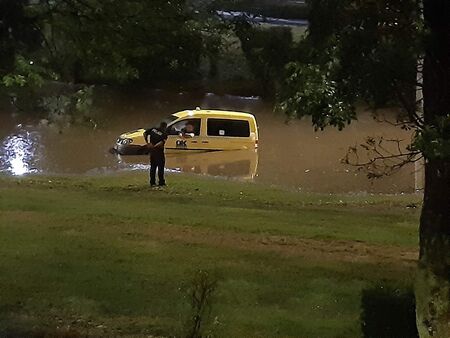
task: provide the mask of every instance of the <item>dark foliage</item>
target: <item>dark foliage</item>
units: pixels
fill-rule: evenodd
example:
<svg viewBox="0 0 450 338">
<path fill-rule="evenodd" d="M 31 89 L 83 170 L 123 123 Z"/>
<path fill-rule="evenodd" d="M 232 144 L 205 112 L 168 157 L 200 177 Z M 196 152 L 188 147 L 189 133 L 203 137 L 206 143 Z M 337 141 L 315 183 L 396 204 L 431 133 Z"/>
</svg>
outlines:
<svg viewBox="0 0 450 338">
<path fill-rule="evenodd" d="M 27 60 L 32 60 L 36 66 L 44 67 L 49 73 L 53 73 L 54 79 L 66 82 L 83 83 L 121 83 L 138 80 L 148 83 L 156 81 L 191 78 L 197 75 L 201 58 L 217 52 L 221 44 L 220 31 L 221 23 L 208 13 L 202 13 L 186 5 L 185 0 L 164 1 L 160 0 L 154 1 L 114 0 L 104 1 L 92 0 L 20 1 L 0 0 L 0 36 L 2 65 L 8 65 L 3 74 L 13 71 L 14 62 L 19 55 Z"/>
<path fill-rule="evenodd" d="M 284 67 L 292 58 L 293 43 L 291 29 L 283 27 L 259 28 L 246 23 L 244 20 L 240 22 L 236 22 L 235 26 L 236 33 L 240 40 L 242 48 L 253 76 L 258 80 L 265 95 L 270 95 L 274 93 L 277 85 L 284 75 Z"/>
<path fill-rule="evenodd" d="M 365 338 L 389 338 L 404 337 L 413 338 L 418 336 L 415 313 L 415 298 L 412 290 L 401 290 L 383 286 L 379 286 L 372 289 L 363 290 L 361 302 L 361 315 L 362 331 Z"/>
<path fill-rule="evenodd" d="M 16 54 L 27 53 L 32 51 L 39 47 L 41 41 L 35 20 L 28 17 L 25 12 L 24 7 L 27 2 L 26 0 L 0 0 L 0 76 L 12 71 L 14 67 L 14 63 Z"/>
<path fill-rule="evenodd" d="M 341 122 L 348 122 L 355 117 L 353 106 L 356 101 L 364 101 L 372 107 L 376 108 L 387 105 L 398 105 L 406 111 L 412 123 L 416 122 L 416 106 L 415 99 L 417 61 L 422 45 L 422 33 L 420 15 L 416 1 L 409 0 L 396 1 L 382 0 L 354 3 L 354 1 L 318 0 L 311 2 L 310 22 L 309 33 L 298 49 L 297 62 L 288 68 L 288 75 L 280 95 L 281 109 L 291 116 L 313 115 L 314 122 L 320 129 L 325 126 L 322 120 L 314 117 L 314 112 L 321 110 L 332 126 L 343 127 Z M 316 90 L 310 89 L 311 83 L 315 83 Z M 315 109 L 304 109 L 305 105 Z M 340 122 L 335 124 L 335 116 Z M 316 95 L 318 89 L 322 94 Z"/>
</svg>

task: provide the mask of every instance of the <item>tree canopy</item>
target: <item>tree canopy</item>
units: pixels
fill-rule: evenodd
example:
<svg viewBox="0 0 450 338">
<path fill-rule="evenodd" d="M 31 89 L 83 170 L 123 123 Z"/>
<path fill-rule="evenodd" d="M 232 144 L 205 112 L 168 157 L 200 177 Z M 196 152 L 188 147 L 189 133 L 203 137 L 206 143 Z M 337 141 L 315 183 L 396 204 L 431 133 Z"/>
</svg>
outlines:
<svg viewBox="0 0 450 338">
<path fill-rule="evenodd" d="M 196 76 L 201 56 L 207 55 L 212 47 L 211 39 L 218 39 L 215 35 L 213 17 L 206 18 L 201 12 L 186 5 L 186 0 L 162 1 L 110 0 L 104 1 L 92 0 L 16 1 L 12 0 L 0 0 L 0 7 L 8 10 L 1 11 L 0 38 L 1 47 L 0 58 L 7 59 L 8 68 L 0 70 L 0 75 L 8 73 L 17 58 L 22 58 L 46 69 L 58 80 L 74 82 L 86 82 L 119 83 L 135 79 L 150 81 Z"/>
<path fill-rule="evenodd" d="M 415 93 L 417 60 L 423 48 L 423 38 L 424 30 L 417 1 L 407 0 L 398 1 L 382 0 L 361 2 L 349 0 L 342 1 L 328 0 L 311 1 L 309 33 L 298 47 L 297 61 L 288 65 L 288 75 L 283 89 L 280 93 L 280 108 L 290 116 L 297 117 L 312 115 L 314 124 L 319 128 L 323 128 L 327 125 L 333 125 L 341 129 L 355 117 L 354 104 L 362 101 L 375 108 L 387 105 L 400 105 L 412 123 L 419 122 L 414 101 Z"/>
</svg>

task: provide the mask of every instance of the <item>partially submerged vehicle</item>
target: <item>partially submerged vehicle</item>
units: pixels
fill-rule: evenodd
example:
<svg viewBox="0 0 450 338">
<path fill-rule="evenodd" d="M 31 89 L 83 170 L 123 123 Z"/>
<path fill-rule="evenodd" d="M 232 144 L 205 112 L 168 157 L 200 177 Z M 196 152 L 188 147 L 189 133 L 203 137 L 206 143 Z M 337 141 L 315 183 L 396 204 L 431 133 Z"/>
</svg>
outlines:
<svg viewBox="0 0 450 338">
<path fill-rule="evenodd" d="M 230 150 L 248 150 L 258 148 L 258 130 L 255 117 L 251 113 L 219 110 L 203 110 L 198 108 L 194 110 L 186 110 L 175 113 L 169 116 L 168 123 L 168 137 L 165 147 L 167 152 L 188 151 L 207 151 Z M 122 134 L 118 139 L 114 148 L 116 152 L 122 155 L 138 155 L 148 153 L 144 136 L 145 129 L 140 129 Z"/>
</svg>

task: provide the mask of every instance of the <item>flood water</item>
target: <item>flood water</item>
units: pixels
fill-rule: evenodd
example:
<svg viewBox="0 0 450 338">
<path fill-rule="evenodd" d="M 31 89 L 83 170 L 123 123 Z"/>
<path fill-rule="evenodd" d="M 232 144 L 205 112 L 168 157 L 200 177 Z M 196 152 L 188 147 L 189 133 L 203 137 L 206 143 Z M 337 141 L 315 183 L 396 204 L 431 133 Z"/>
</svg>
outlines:
<svg viewBox="0 0 450 338">
<path fill-rule="evenodd" d="M 404 139 L 406 145 L 411 138 L 411 134 L 388 124 L 375 122 L 370 113 L 361 110 L 358 120 L 342 131 L 331 128 L 316 133 L 308 120 L 293 121 L 286 125 L 284 116 L 273 113 L 273 103 L 265 101 L 258 97 L 244 97 L 206 93 L 173 93 L 157 90 L 139 90 L 131 91 L 117 90 L 101 90 L 96 94 L 94 107 L 97 125 L 95 129 L 91 126 L 76 126 L 66 127 L 46 124 L 33 114 L 18 113 L 6 105 L 0 109 L 0 172 L 18 175 L 31 173 L 52 174 L 75 174 L 100 175 L 111 172 L 148 169 L 148 158 L 144 156 L 129 157 L 113 155 L 108 152 L 120 133 L 142 127 L 150 127 L 166 116 L 176 111 L 198 107 L 248 111 L 253 113 L 258 121 L 260 137 L 258 151 L 220 152 L 193 154 L 168 155 L 167 166 L 169 170 L 258 182 L 266 184 L 283 186 L 302 191 L 328 193 L 345 192 L 394 193 L 409 193 L 415 191 L 415 171 L 413 165 L 406 166 L 394 175 L 371 181 L 367 179 L 366 174 L 341 163 L 349 146 L 363 143 L 366 136 L 380 136 Z"/>
</svg>

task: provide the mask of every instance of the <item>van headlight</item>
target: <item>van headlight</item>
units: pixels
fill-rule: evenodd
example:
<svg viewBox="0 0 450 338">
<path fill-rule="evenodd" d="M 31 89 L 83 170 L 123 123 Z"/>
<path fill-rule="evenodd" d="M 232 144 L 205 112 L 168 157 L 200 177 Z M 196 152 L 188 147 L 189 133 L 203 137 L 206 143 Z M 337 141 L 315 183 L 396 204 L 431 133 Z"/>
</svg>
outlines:
<svg viewBox="0 0 450 338">
<path fill-rule="evenodd" d="M 120 139 L 116 142 L 122 145 L 127 145 L 133 143 L 133 140 L 128 138 L 123 138 L 125 139 Z"/>
</svg>

